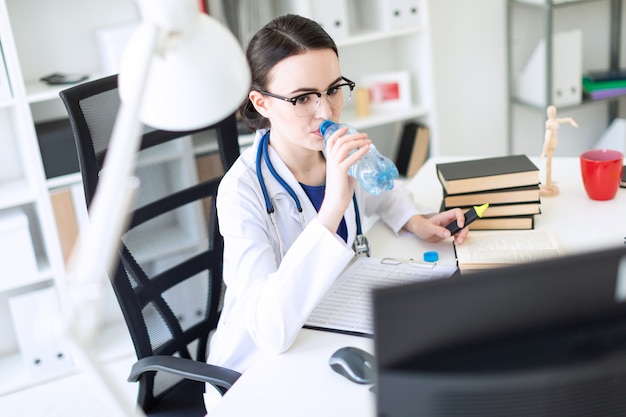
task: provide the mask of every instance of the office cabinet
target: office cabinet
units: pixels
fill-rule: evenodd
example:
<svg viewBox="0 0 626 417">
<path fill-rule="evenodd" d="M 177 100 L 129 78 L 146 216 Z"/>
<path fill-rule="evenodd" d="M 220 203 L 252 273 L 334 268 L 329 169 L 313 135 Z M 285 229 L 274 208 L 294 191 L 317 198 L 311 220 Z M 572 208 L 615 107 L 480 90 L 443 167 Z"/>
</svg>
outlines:
<svg viewBox="0 0 626 417">
<path fill-rule="evenodd" d="M 508 32 L 509 100 L 509 150 L 514 153 L 540 154 L 547 106 L 552 104 L 558 107 L 558 117 L 571 116 L 579 123 L 579 129 L 561 132 L 560 137 L 569 139 L 560 141 L 558 152 L 562 155 L 574 156 L 594 145 L 611 121 L 620 115 L 619 103 L 624 101 L 625 96 L 593 101 L 582 94 L 582 76 L 588 71 L 624 68 L 622 23 L 623 19 L 623 0 L 508 0 L 507 22 Z"/>
<path fill-rule="evenodd" d="M 0 42 L 2 46 L 2 55 L 0 61 L 0 70 L 3 74 L 2 81 L 5 87 L 0 102 L 0 185 L 0 216 L 7 224 L 0 232 L 0 240 L 11 240 L 1 247 L 5 249 L 13 243 L 29 253 L 28 259 L 20 259 L 24 264 L 23 269 L 17 268 L 2 269 L 0 284 L 0 355 L 12 355 L 17 349 L 16 335 L 12 328 L 11 315 L 9 309 L 9 299 L 28 291 L 53 286 L 55 277 L 62 274 L 63 269 L 50 202 L 47 191 L 43 169 L 28 105 L 22 76 L 5 3 L 3 0 L 0 4 Z M 0 384 L 4 385 L 7 378 L 11 379 L 12 374 L 4 375 L 5 366 L 2 360 L 0 364 Z M 12 256 L 5 251 L 4 256 Z"/>
<path fill-rule="evenodd" d="M 64 255 L 71 243 L 61 243 L 62 230 L 57 227 L 58 216 L 74 216 L 79 223 L 86 215 L 79 172 L 65 172 L 57 176 L 47 176 L 41 154 L 36 125 L 68 117 L 57 93 L 68 85 L 49 87 L 38 79 L 53 72 L 86 73 L 97 76 L 99 65 L 92 30 L 100 26 L 137 19 L 137 8 L 133 0 L 114 0 L 110 2 L 67 0 L 52 2 L 41 0 L 0 0 L 0 132 L 0 224 L 0 242 L 10 238 L 10 249 L 19 250 L 19 257 L 13 256 L 14 261 L 21 264 L 22 268 L 10 268 L 0 265 L 0 389 L 0 395 L 35 383 L 38 378 L 28 371 L 32 364 L 25 364 L 21 357 L 10 306 L 12 302 L 30 294 L 37 295 L 58 296 L 58 289 L 62 287 L 66 271 Z M 132 347 L 123 336 L 123 331 L 107 329 L 103 333 L 102 357 L 113 358 L 132 353 Z M 55 214 L 54 199 L 50 194 L 65 190 L 70 194 L 77 213 L 64 206 Z M 111 302 L 104 313 L 117 322 L 112 325 L 122 330 L 121 316 L 111 293 Z M 35 322 L 28 318 L 26 322 L 34 326 Z M 53 324 L 53 316 L 45 319 Z M 57 146 L 48 144 L 53 151 Z M 7 246 L 3 243 L 0 247 L 6 250 Z M 10 256 L 8 249 L 3 255 Z"/>
</svg>

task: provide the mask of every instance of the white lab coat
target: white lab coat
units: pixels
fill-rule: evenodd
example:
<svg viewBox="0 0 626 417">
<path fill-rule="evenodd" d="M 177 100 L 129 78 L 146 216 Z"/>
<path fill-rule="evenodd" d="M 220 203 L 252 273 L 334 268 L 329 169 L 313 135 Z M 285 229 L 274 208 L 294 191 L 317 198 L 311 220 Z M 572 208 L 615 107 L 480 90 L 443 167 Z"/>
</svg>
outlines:
<svg viewBox="0 0 626 417">
<path fill-rule="evenodd" d="M 302 225 L 293 199 L 271 174 L 263 161 L 262 174 L 269 194 L 275 208 L 277 227 L 272 226 L 256 171 L 255 161 L 262 132 L 258 132 L 253 145 L 243 152 L 221 182 L 217 198 L 217 206 L 220 231 L 224 237 L 224 279 L 226 286 L 223 311 L 217 328 L 211 340 L 208 362 L 243 372 L 261 351 L 282 352 L 289 348 L 311 312 L 343 269 L 355 255 L 351 247 L 356 235 L 356 222 L 355 211 L 352 202 L 345 214 L 349 244 L 336 234 L 329 231 L 316 220 L 316 210 L 293 175 L 270 146 L 269 151 L 270 158 L 277 172 L 295 191 L 303 207 L 304 227 Z M 379 197 L 368 194 L 357 185 L 356 193 L 361 217 L 376 214 L 396 232 L 415 214 L 430 214 L 434 211 L 416 205 L 411 194 L 400 185 Z M 285 252 L 281 253 L 281 241 Z"/>
</svg>

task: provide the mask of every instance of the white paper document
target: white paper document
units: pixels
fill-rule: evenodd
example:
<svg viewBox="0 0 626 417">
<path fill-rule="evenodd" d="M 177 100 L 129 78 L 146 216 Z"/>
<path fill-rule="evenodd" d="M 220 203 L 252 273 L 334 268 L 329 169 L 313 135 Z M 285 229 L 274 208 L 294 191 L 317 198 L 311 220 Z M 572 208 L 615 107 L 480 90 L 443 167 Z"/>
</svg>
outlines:
<svg viewBox="0 0 626 417">
<path fill-rule="evenodd" d="M 373 313 L 371 301 L 371 290 L 376 287 L 398 285 L 414 282 L 449 277 L 457 270 L 456 266 L 447 266 L 409 261 L 362 257 L 358 257 L 354 262 L 345 269 L 313 312 L 306 323 L 305 327 L 317 328 L 359 334 L 373 335 Z"/>
</svg>

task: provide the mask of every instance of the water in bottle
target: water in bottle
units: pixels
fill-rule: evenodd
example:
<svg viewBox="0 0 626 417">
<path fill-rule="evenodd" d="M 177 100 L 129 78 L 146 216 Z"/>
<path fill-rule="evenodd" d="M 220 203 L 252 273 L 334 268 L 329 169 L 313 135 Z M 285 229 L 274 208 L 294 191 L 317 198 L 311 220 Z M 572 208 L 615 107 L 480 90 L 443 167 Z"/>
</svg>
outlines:
<svg viewBox="0 0 626 417">
<path fill-rule="evenodd" d="M 380 154 L 377 150 L 375 146 L 371 143 L 369 152 L 349 168 L 348 173 L 357 179 L 363 188 L 371 194 L 378 195 L 385 191 L 391 190 L 394 185 L 394 179 L 398 178 L 399 174 L 396 166 L 390 159 Z M 348 127 L 348 133 L 357 133 L 356 129 L 348 125 L 334 122 L 330 120 L 325 120 L 320 126 L 320 132 L 324 137 L 324 143 L 337 130 L 342 127 Z"/>
</svg>

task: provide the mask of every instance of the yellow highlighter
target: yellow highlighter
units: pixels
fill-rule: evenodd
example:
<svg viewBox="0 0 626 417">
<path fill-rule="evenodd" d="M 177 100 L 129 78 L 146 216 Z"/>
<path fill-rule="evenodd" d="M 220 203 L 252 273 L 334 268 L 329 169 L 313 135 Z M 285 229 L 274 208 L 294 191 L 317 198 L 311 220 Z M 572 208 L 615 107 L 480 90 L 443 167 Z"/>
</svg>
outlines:
<svg viewBox="0 0 626 417">
<path fill-rule="evenodd" d="M 487 203 L 480 206 L 475 206 L 468 210 L 464 215 L 465 220 L 464 227 L 468 226 L 471 223 L 475 220 L 482 217 L 485 211 L 490 205 Z M 451 235 L 453 235 L 462 229 L 458 225 L 456 220 L 453 221 L 445 227 L 450 231 Z"/>
</svg>

